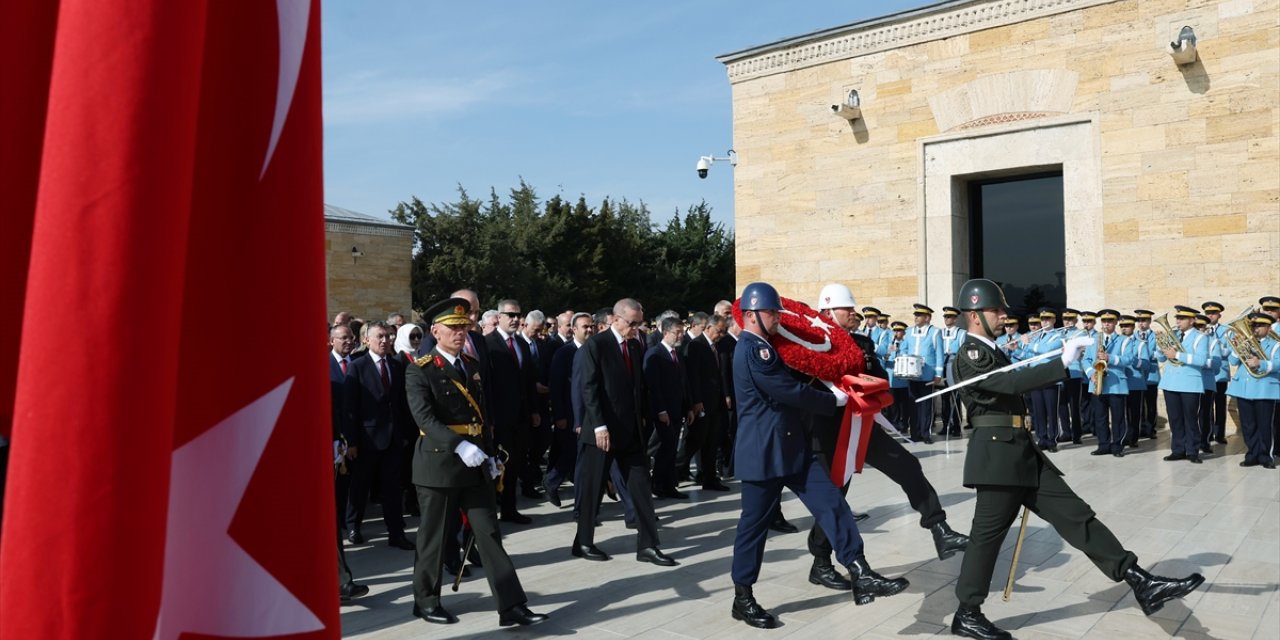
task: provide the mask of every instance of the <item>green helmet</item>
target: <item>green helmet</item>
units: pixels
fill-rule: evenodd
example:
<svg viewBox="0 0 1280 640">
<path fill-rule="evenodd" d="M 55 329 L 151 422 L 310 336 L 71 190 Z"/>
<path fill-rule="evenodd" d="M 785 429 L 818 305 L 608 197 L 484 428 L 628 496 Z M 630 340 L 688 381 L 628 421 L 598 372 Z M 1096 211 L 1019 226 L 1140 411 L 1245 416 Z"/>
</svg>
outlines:
<svg viewBox="0 0 1280 640">
<path fill-rule="evenodd" d="M 989 279 L 979 278 L 966 281 L 959 290 L 956 307 L 961 310 L 979 310 L 991 308 L 1007 309 L 1008 305 L 1003 292 L 999 285 Z"/>
</svg>

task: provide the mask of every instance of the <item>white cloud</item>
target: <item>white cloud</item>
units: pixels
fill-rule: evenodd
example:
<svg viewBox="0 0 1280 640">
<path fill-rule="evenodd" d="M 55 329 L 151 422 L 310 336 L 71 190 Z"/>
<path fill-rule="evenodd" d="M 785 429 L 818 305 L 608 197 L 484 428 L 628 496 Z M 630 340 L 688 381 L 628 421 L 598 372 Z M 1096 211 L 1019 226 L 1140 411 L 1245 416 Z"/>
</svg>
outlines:
<svg viewBox="0 0 1280 640">
<path fill-rule="evenodd" d="M 436 116 L 459 112 L 473 105 L 507 99 L 514 94 L 519 83 L 515 75 L 505 72 L 496 72 L 469 78 L 417 78 L 392 77 L 378 72 L 360 72 L 337 78 L 328 79 L 323 98 L 323 111 L 326 124 L 352 124 Z"/>
</svg>

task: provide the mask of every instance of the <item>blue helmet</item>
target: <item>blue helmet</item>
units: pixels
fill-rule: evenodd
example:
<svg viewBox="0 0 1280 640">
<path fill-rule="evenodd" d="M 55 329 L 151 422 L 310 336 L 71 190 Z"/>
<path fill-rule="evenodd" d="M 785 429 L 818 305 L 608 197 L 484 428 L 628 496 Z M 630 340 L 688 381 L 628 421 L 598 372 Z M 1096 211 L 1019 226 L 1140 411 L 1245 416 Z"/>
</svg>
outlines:
<svg viewBox="0 0 1280 640">
<path fill-rule="evenodd" d="M 754 310 L 766 310 L 781 311 L 783 307 L 780 297 L 774 287 L 767 283 L 761 282 L 752 282 L 745 287 L 742 294 L 740 307 L 743 311 Z"/>
</svg>

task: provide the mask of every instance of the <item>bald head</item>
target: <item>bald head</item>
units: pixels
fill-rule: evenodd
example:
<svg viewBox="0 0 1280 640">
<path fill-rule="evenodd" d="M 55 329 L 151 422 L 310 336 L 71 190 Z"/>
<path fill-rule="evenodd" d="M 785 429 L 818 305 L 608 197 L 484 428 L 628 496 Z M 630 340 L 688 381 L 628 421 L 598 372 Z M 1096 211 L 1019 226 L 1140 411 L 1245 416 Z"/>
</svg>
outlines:
<svg viewBox="0 0 1280 640">
<path fill-rule="evenodd" d="M 480 311 L 480 307 L 477 294 L 472 290 L 463 288 L 453 292 L 450 296 L 452 298 L 462 298 L 468 301 L 470 305 L 470 311 L 469 316 L 473 323 L 477 322 Z"/>
</svg>

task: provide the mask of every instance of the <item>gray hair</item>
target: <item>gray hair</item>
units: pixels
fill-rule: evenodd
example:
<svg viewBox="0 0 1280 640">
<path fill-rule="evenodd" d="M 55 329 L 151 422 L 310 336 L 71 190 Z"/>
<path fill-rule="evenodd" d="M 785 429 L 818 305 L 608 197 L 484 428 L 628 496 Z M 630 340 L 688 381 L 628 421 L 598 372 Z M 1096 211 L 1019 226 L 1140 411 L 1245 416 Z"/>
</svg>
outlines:
<svg viewBox="0 0 1280 640">
<path fill-rule="evenodd" d="M 690 320 L 690 325 L 694 327 L 704 327 L 707 325 L 710 316 L 704 312 L 699 311 L 691 315 Z"/>
<path fill-rule="evenodd" d="M 613 308 L 613 315 L 618 316 L 623 314 L 631 310 L 638 310 L 643 312 L 643 308 L 639 301 L 632 298 L 623 298 L 616 302 Z"/>
<path fill-rule="evenodd" d="M 658 325 L 660 333 L 664 335 L 676 328 L 682 327 L 682 322 L 678 316 L 666 316 L 665 315 L 659 319 Z"/>
<path fill-rule="evenodd" d="M 498 315 L 499 312 L 495 309 L 491 309 L 484 312 L 481 318 L 481 323 L 485 323 L 489 321 L 493 318 Z"/>
<path fill-rule="evenodd" d="M 540 310 L 535 309 L 527 314 L 525 318 L 526 323 L 534 325 L 545 323 L 547 319 L 545 314 Z"/>
<path fill-rule="evenodd" d="M 508 306 L 515 307 L 519 307 L 520 303 L 514 299 L 501 299 L 496 306 L 496 310 L 500 310 L 504 307 Z"/>
<path fill-rule="evenodd" d="M 404 320 L 404 315 L 399 312 L 393 312 L 389 314 L 386 320 L 387 323 L 394 323 L 398 319 L 402 321 Z"/>
</svg>

